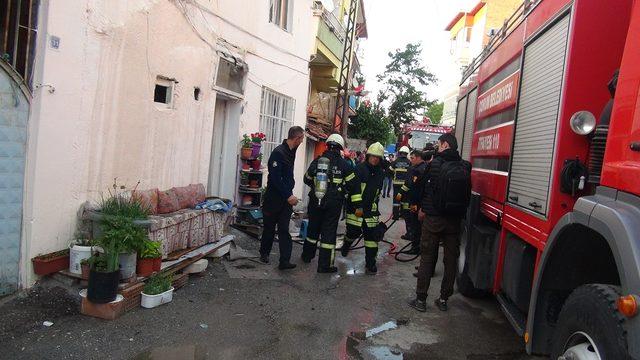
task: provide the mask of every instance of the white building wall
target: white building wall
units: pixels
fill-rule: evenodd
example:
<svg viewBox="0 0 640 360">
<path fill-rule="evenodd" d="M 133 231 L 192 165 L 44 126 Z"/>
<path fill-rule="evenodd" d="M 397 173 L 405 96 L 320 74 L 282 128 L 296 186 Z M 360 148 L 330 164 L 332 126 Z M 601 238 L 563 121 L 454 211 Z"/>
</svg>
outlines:
<svg viewBox="0 0 640 360">
<path fill-rule="evenodd" d="M 237 134 L 258 131 L 262 85 L 297 99 L 294 123 L 304 127 L 307 101 L 309 48 L 315 36 L 308 24 L 311 17 L 311 0 L 294 0 L 294 21 L 291 34 L 268 22 L 268 1 L 240 0 L 223 0 L 199 3 L 195 0 L 133 0 L 127 1 L 95 0 L 58 1 L 44 0 L 40 9 L 34 95 L 29 127 L 21 265 L 21 284 L 29 287 L 34 281 L 30 260 L 33 256 L 64 248 L 73 239 L 78 210 L 85 201 L 94 201 L 112 185 L 114 177 L 131 188 L 140 180 L 140 188 L 168 188 L 196 183 L 207 183 L 216 95 L 212 88 L 218 58 L 214 45 L 219 36 L 242 49 L 249 67 L 245 96 L 239 109 L 240 117 Z M 157 74 L 177 80 L 173 109 L 166 109 L 153 103 L 153 92 Z M 304 148 L 298 151 L 296 175 L 299 180 L 302 175 Z M 60 37 L 60 49 L 53 49 L 46 45 L 51 35 Z M 201 88 L 201 101 L 194 100 L 193 88 Z M 228 143 L 237 149 L 239 137 Z M 301 195 L 302 184 L 300 180 L 295 193 Z"/>
</svg>

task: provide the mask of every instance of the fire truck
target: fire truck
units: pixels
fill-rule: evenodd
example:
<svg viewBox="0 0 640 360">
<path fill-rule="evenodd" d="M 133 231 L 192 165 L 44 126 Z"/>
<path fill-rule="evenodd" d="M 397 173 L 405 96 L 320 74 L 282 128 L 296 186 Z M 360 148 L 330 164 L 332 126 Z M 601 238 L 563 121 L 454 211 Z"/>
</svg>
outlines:
<svg viewBox="0 0 640 360">
<path fill-rule="evenodd" d="M 428 117 L 424 117 L 421 121 L 417 121 L 407 124 L 403 127 L 401 146 L 408 146 L 413 149 L 423 149 L 427 143 L 436 143 L 438 138 L 445 133 L 450 133 L 453 127 L 441 125 L 434 125 Z"/>
<path fill-rule="evenodd" d="M 461 232 L 461 253 L 457 280 L 459 292 L 469 298 L 492 293 L 531 354 L 550 354 L 553 359 L 640 359 L 640 319 L 637 315 L 640 287 L 640 0 L 531 0 L 525 2 L 491 39 L 483 51 L 464 72 L 456 115 L 456 134 L 463 158 L 472 162 L 472 201 Z"/>
</svg>

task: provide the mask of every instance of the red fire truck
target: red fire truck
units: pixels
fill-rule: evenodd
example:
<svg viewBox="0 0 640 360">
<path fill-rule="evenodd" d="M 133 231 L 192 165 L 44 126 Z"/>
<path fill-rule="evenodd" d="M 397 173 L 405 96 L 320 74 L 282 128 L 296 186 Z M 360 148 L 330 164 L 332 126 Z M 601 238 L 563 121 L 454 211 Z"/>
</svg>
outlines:
<svg viewBox="0 0 640 360">
<path fill-rule="evenodd" d="M 640 317 L 637 316 L 640 290 L 640 2 L 631 0 L 539 0 L 525 2 L 465 72 L 458 103 L 456 131 L 463 157 L 472 162 L 473 200 L 463 226 L 458 281 L 459 292 L 470 297 L 493 293 L 512 325 L 523 338 L 529 353 L 551 354 L 553 359 L 640 359 Z"/>
</svg>

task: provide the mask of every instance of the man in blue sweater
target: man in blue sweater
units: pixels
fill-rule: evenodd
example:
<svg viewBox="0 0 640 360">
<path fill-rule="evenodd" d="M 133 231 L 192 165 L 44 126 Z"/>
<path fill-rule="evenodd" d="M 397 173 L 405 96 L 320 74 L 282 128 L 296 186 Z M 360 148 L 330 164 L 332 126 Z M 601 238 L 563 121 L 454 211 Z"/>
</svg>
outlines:
<svg viewBox="0 0 640 360">
<path fill-rule="evenodd" d="M 275 148 L 268 159 L 268 181 L 262 208 L 264 225 L 260 250 L 260 260 L 264 263 L 269 263 L 269 255 L 271 251 L 277 225 L 280 255 L 279 270 L 293 269 L 297 265 L 290 263 L 292 247 L 292 241 L 289 231 L 289 224 L 294 206 L 298 203 L 298 199 L 293 194 L 293 189 L 295 185 L 294 174 L 294 166 L 296 151 L 304 139 L 304 130 L 298 126 L 292 126 L 288 132 L 288 138 L 280 145 Z"/>
</svg>

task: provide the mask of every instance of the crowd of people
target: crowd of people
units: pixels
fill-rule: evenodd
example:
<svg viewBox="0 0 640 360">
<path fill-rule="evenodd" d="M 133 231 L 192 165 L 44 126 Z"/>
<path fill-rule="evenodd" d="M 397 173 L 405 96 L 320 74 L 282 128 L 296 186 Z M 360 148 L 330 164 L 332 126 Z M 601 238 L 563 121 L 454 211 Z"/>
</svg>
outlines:
<svg viewBox="0 0 640 360">
<path fill-rule="evenodd" d="M 439 297 L 434 302 L 441 311 L 448 310 L 447 301 L 453 292 L 459 254 L 461 222 L 466 213 L 471 193 L 470 164 L 461 159 L 456 138 L 451 134 L 442 134 L 436 144 L 428 144 L 422 149 L 410 149 L 406 146 L 401 147 L 396 154 L 385 154 L 385 147 L 379 142 L 371 144 L 366 151 L 347 151 L 343 137 L 334 133 L 326 139 L 327 150 L 311 163 L 304 175 L 304 183 L 309 186 L 308 225 L 301 258 L 302 262 L 309 263 L 318 255 L 317 273 L 336 273 L 335 254 L 337 250 L 346 258 L 354 244 L 361 236 L 364 240 L 366 274 L 375 275 L 378 271 L 376 261 L 379 243 L 383 240 L 387 229 L 386 224 L 380 221 L 379 200 L 393 195 L 393 220 L 404 219 L 407 233 L 401 237 L 410 241 L 411 248 L 406 252 L 420 257 L 420 264 L 417 268 L 416 296 L 408 305 L 419 311 L 426 311 L 427 294 L 437 261 L 440 245 L 444 251 L 444 273 Z M 268 162 L 268 181 L 263 203 L 264 230 L 261 240 L 260 259 L 263 263 L 269 263 L 269 257 L 277 229 L 280 254 L 278 269 L 287 270 L 297 267 L 291 262 L 292 240 L 289 231 L 289 223 L 294 207 L 300 201 L 292 194 L 295 183 L 293 170 L 297 148 L 304 139 L 304 129 L 295 126 L 289 129 L 288 138 L 271 153 Z M 344 210 L 345 214 L 346 232 L 342 248 L 336 249 L 337 230 Z"/>
</svg>

